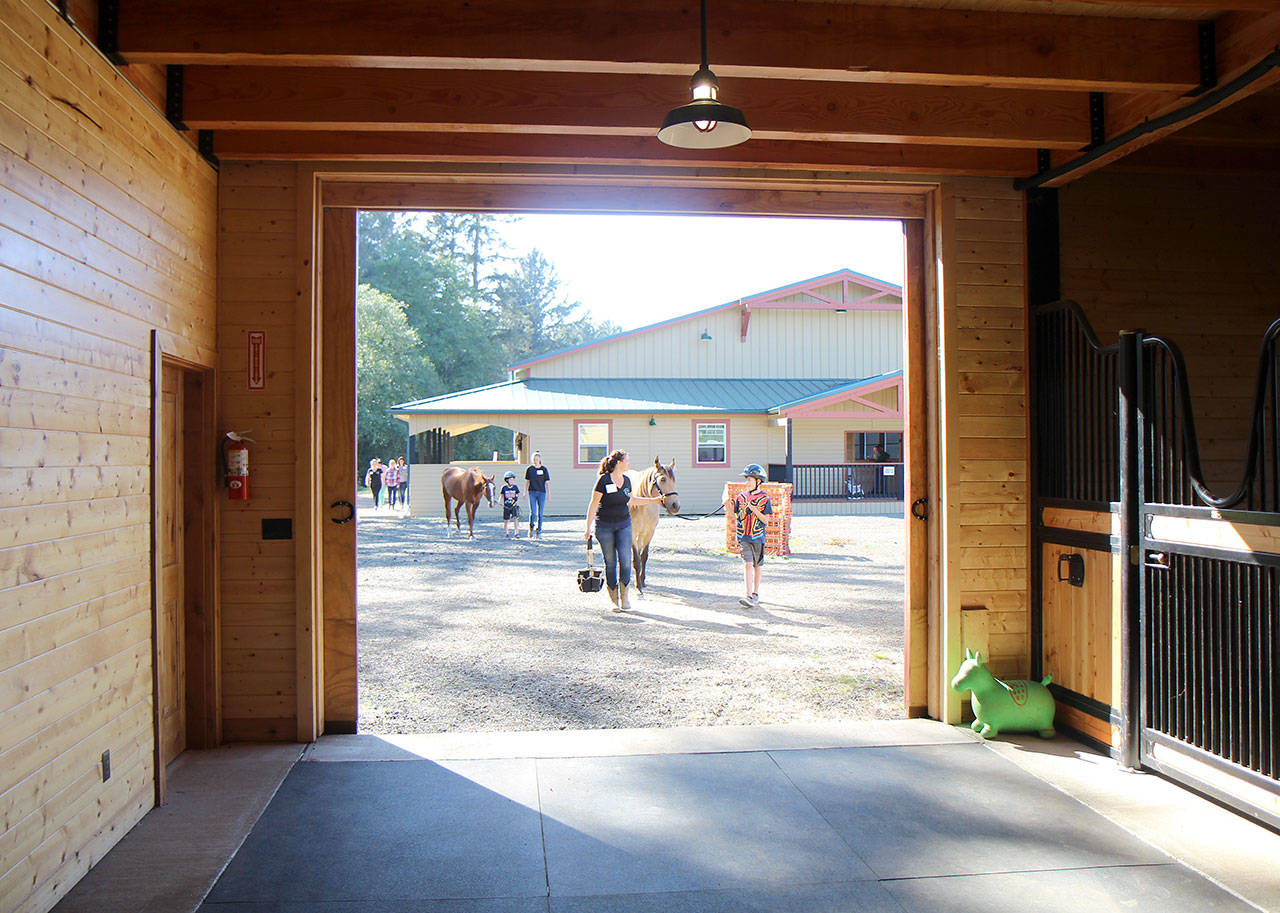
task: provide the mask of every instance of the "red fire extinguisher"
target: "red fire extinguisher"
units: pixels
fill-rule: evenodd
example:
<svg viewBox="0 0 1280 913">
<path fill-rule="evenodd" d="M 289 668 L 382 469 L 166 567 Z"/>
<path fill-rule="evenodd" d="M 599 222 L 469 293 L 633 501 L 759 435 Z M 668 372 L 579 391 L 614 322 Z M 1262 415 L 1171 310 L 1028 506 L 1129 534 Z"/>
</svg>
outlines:
<svg viewBox="0 0 1280 913">
<path fill-rule="evenodd" d="M 238 500 L 247 501 L 249 497 L 249 444 L 251 440 L 242 433 L 228 432 L 223 441 L 223 450 L 226 485 L 229 500 Z"/>
</svg>

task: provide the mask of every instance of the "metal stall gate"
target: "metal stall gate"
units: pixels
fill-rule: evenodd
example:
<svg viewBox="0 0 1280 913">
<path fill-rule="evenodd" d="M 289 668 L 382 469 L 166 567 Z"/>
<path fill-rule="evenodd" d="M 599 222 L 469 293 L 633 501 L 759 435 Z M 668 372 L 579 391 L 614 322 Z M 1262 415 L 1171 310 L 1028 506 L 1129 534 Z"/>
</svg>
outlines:
<svg viewBox="0 0 1280 913">
<path fill-rule="evenodd" d="M 1099 550 L 1105 542 L 1119 576 L 1111 640 L 1118 650 L 1109 704 L 1069 688 L 1055 692 L 1061 702 L 1111 722 L 1122 761 L 1154 769 L 1275 826 L 1280 826 L 1280 683 L 1276 662 L 1280 644 L 1280 387 L 1277 383 L 1276 344 L 1280 320 L 1267 329 L 1259 355 L 1242 479 L 1233 492 L 1216 497 L 1206 480 L 1185 363 L 1175 343 L 1159 337 L 1124 332 L 1117 347 L 1100 347 L 1080 309 L 1070 303 L 1056 303 L 1033 311 L 1032 334 L 1036 517 L 1107 511 L 1109 534 L 1096 526 L 1087 541 L 1040 519 L 1036 525 L 1038 565 L 1034 568 L 1033 655 L 1042 662 L 1059 657 L 1052 643 L 1042 643 L 1049 594 L 1058 583 L 1043 558 L 1052 544 Z M 1220 485 L 1224 469 L 1217 465 L 1215 481 Z"/>
</svg>

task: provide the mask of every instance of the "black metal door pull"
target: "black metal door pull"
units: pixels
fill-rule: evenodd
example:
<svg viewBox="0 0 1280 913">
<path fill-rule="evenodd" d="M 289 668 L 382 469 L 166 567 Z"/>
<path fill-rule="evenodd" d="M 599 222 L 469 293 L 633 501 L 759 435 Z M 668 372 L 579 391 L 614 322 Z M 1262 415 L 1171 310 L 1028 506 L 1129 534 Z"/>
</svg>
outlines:
<svg viewBox="0 0 1280 913">
<path fill-rule="evenodd" d="M 330 518 L 334 524 L 343 524 L 351 521 L 355 515 L 355 510 L 354 506 L 351 502 L 343 500 L 338 500 L 331 504 L 332 510 L 341 507 L 345 507 L 347 511 L 346 516 Z"/>
<path fill-rule="evenodd" d="M 928 498 L 919 498 L 912 502 L 910 510 L 913 517 L 920 520 L 926 520 L 928 517 L 927 504 Z"/>
</svg>

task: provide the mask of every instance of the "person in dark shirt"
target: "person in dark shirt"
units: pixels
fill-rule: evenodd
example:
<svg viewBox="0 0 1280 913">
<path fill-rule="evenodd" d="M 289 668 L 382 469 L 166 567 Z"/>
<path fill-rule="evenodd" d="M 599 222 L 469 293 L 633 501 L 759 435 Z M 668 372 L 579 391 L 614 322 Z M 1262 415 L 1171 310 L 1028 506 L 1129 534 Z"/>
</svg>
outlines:
<svg viewBox="0 0 1280 913">
<path fill-rule="evenodd" d="M 662 501 L 661 497 L 640 497 L 631 495 L 631 479 L 625 474 L 630 465 L 629 455 L 625 451 L 615 450 L 600 463 L 600 471 L 587 509 L 585 538 L 589 543 L 594 533 L 600 544 L 605 567 L 606 586 L 615 611 L 630 610 L 628 589 L 631 581 L 633 538 L 629 507 L 631 501 L 643 502 Z"/>
<path fill-rule="evenodd" d="M 512 471 L 507 471 L 504 476 L 504 484 L 499 492 L 503 508 L 504 534 L 508 539 L 512 537 L 511 527 L 514 527 L 514 537 L 518 539 L 519 531 L 519 500 L 521 496 L 520 488 L 515 484 L 516 474 Z"/>
<path fill-rule="evenodd" d="M 540 452 L 535 451 L 532 457 L 532 465 L 527 468 L 525 476 L 530 509 L 529 520 L 529 536 L 541 538 L 544 511 L 548 492 L 549 472 L 543 465 Z"/>
</svg>

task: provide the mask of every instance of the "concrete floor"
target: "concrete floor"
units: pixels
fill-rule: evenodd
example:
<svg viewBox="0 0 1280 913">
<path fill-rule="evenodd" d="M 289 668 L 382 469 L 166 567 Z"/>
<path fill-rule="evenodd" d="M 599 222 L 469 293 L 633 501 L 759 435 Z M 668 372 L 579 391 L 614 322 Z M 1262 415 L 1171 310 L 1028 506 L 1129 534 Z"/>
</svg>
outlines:
<svg viewBox="0 0 1280 913">
<path fill-rule="evenodd" d="M 1129 773 L 1068 739 L 983 742 L 966 729 L 906 720 L 807 725 L 458 735 L 326 737 L 301 754 L 297 746 L 240 747 L 184 757 L 170 775 L 171 802 L 149 816 L 56 907 L 57 911 L 266 911 L 523 913 L 527 911 L 763 911 L 1052 910 L 1280 911 L 1280 836 L 1154 776 Z"/>
</svg>

